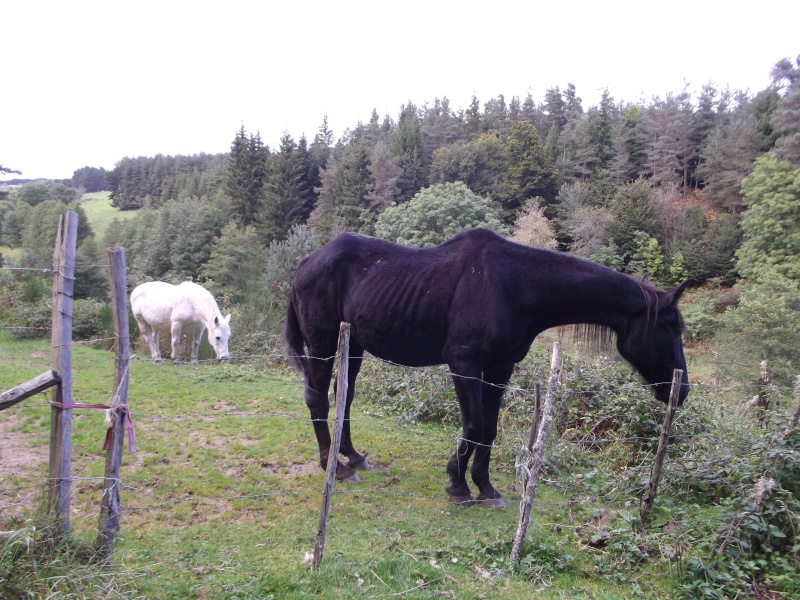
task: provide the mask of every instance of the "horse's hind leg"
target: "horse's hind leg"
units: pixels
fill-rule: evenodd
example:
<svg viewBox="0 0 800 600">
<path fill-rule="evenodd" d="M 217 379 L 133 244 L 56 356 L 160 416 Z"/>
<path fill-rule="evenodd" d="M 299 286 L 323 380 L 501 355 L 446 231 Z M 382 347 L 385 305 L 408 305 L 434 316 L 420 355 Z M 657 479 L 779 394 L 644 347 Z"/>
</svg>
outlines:
<svg viewBox="0 0 800 600">
<path fill-rule="evenodd" d="M 481 405 L 481 389 L 480 372 L 473 369 L 463 369 L 451 364 L 454 386 L 461 410 L 462 422 L 462 434 L 457 446 L 456 451 L 448 462 L 446 471 L 450 478 L 450 484 L 445 490 L 452 502 L 461 505 L 470 505 L 474 503 L 474 499 L 466 482 L 467 465 L 477 445 L 483 438 L 483 413 Z"/>
<path fill-rule="evenodd" d="M 341 453 L 348 458 L 347 466 L 352 469 L 357 470 L 369 470 L 371 467 L 365 457 L 355 450 L 351 437 L 351 428 L 350 413 L 352 402 L 354 397 L 356 380 L 362 364 L 363 354 L 363 349 L 357 346 L 351 341 L 349 352 L 348 371 L 348 384 L 344 419 L 340 449 Z M 334 380 L 334 394 L 336 394 L 336 383 Z"/>
<path fill-rule="evenodd" d="M 483 434 L 480 443 L 476 445 L 471 472 L 473 482 L 478 486 L 480 493 L 477 500 L 486 505 L 494 508 L 505 509 L 506 503 L 490 483 L 489 474 L 489 467 L 493 442 L 496 437 L 499 411 L 503 394 L 512 373 L 514 364 L 509 364 L 485 371 L 483 376 L 484 382 L 482 386 Z"/>
<path fill-rule="evenodd" d="M 309 348 L 309 357 L 318 356 L 326 358 L 309 358 L 305 374 L 305 401 L 309 409 L 315 434 L 319 447 L 321 468 L 326 469 L 328 463 L 331 444 L 331 437 L 328 425 L 328 416 L 329 410 L 328 391 L 332 376 L 333 360 L 331 351 L 316 351 Z M 355 482 L 360 481 L 354 470 L 338 461 L 338 457 L 333 457 L 337 461 L 336 476 L 337 480 Z"/>
</svg>

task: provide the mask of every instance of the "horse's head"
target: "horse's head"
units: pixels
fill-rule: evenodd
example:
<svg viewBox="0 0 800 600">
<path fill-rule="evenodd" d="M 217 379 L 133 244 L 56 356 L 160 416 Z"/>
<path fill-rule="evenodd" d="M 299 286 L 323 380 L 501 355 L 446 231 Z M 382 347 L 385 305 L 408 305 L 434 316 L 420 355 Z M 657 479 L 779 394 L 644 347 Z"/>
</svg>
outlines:
<svg viewBox="0 0 800 600">
<path fill-rule="evenodd" d="M 214 318 L 213 326 L 208 328 L 208 340 L 215 352 L 218 360 L 223 360 L 229 358 L 228 343 L 231 334 L 230 325 L 230 320 L 231 316 L 230 314 L 220 319 L 219 315 Z"/>
<path fill-rule="evenodd" d="M 648 383 L 652 385 L 655 397 L 662 402 L 669 402 L 670 392 L 674 369 L 681 369 L 683 373 L 678 404 L 682 404 L 689 392 L 688 377 L 682 342 L 683 321 L 677 303 L 686 286 L 687 281 L 668 291 L 658 290 L 648 285 L 645 279 L 643 290 L 648 301 L 644 312 L 629 320 L 625 329 L 618 337 L 617 346 L 621 355 L 636 368 Z"/>
</svg>

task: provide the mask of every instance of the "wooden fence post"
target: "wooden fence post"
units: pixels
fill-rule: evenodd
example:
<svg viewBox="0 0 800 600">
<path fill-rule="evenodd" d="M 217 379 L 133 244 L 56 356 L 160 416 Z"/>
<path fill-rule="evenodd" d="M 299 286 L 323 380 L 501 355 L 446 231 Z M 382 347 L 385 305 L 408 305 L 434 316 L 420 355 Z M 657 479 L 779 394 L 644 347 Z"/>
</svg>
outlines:
<svg viewBox="0 0 800 600">
<path fill-rule="evenodd" d="M 552 409 L 560 375 L 560 342 L 554 342 L 546 399 L 539 418 L 540 422 L 528 468 L 527 482 L 524 490 L 517 532 L 512 546 L 511 559 L 516 562 L 520 561 L 522 547 L 529 523 L 531 507 L 535 494 L 539 474 L 543 461 L 545 442 L 553 419 L 552 414 Z"/>
<path fill-rule="evenodd" d="M 77 212 L 69 211 L 60 217 L 53 257 L 52 310 L 52 366 L 61 381 L 54 391 L 53 402 L 69 405 L 73 404 L 71 362 L 74 276 L 78 218 Z M 70 498 L 72 409 L 51 406 L 51 426 L 48 489 L 48 512 L 55 517 L 59 528 L 64 532 L 69 531 L 69 518 Z"/>
<path fill-rule="evenodd" d="M 678 400 L 682 382 L 683 370 L 679 369 L 674 369 L 671 392 L 663 424 L 656 456 L 651 472 L 648 491 L 647 495 L 641 500 L 640 507 L 640 518 L 643 523 L 652 505 L 657 493 L 657 489 L 661 473 L 667 450 L 670 433 L 675 412 L 677 408 Z"/>
<path fill-rule="evenodd" d="M 794 397 L 796 403 L 790 420 L 790 427 L 795 428 L 800 421 L 800 375 L 798 375 L 795 381 L 795 385 L 793 389 Z"/>
<path fill-rule="evenodd" d="M 527 434 L 525 446 L 522 448 L 515 465 L 521 489 L 524 490 L 527 484 L 531 459 L 534 445 L 537 437 L 541 413 L 541 382 L 537 381 L 534 386 L 533 412 L 530 427 Z"/>
<path fill-rule="evenodd" d="M 338 354 L 338 366 L 335 403 L 335 420 L 331 447 L 328 454 L 326 476 L 321 509 L 318 524 L 312 568 L 317 569 L 322 563 L 330 503 L 334 485 L 343 424 L 348 387 L 350 324 L 342 321 L 340 328 Z"/>
<path fill-rule="evenodd" d="M 768 412 L 770 409 L 771 385 L 771 368 L 768 360 L 763 360 L 760 364 L 760 373 L 759 390 L 757 394 L 753 399 L 752 404 L 757 407 L 758 413 L 757 418 L 760 426 L 766 426 L 768 419 Z"/>
<path fill-rule="evenodd" d="M 115 336 L 115 352 L 114 395 L 109 412 L 111 420 L 111 429 L 106 457 L 105 476 L 103 487 L 97 543 L 100 553 L 104 559 L 109 558 L 114 550 L 117 536 L 119 532 L 121 508 L 119 478 L 126 427 L 126 421 L 129 417 L 127 412 L 130 350 L 125 251 L 123 247 L 116 247 L 107 249 L 110 272 L 110 286 Z"/>
</svg>

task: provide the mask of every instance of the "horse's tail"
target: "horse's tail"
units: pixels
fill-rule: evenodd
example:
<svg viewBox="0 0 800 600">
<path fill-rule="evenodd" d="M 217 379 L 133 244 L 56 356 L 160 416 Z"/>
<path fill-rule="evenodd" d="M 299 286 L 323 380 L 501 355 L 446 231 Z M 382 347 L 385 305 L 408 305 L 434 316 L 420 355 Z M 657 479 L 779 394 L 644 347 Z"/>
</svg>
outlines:
<svg viewBox="0 0 800 600">
<path fill-rule="evenodd" d="M 293 299 L 290 293 L 288 304 L 284 336 L 287 350 L 289 354 L 289 358 L 292 363 L 301 370 L 304 376 L 306 375 L 307 365 L 307 360 L 304 349 L 305 345 L 300 323 L 294 305 Z"/>
</svg>

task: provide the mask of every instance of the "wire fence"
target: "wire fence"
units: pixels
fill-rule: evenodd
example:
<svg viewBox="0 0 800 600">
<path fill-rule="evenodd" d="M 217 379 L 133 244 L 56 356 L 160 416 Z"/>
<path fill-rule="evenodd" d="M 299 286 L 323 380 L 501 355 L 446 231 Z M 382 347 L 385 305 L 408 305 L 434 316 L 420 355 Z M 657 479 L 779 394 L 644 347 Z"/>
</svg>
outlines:
<svg viewBox="0 0 800 600">
<path fill-rule="evenodd" d="M 167 422 L 184 423 L 225 419 L 264 420 L 310 423 L 309 417 L 268 410 L 199 410 L 177 414 L 158 414 L 135 409 L 135 405 L 130 411 L 133 422 L 155 424 Z M 360 435 L 369 431 L 401 431 L 405 437 L 424 436 L 443 448 L 454 449 L 462 438 L 460 428 L 453 428 L 452 432 L 437 433 L 414 426 L 397 417 L 379 419 L 363 414 L 351 417 L 350 423 L 359 429 Z M 220 496 L 200 497 L 194 493 L 150 504 L 130 502 L 122 507 L 123 511 L 139 512 L 154 511 L 185 503 L 212 503 L 248 500 L 263 500 L 280 496 L 312 498 L 318 493 L 275 490 L 249 494 L 235 494 Z M 0 512 L 23 507 L 31 501 L 31 493 L 50 485 L 48 480 L 38 483 L 13 484 L 6 480 L 0 488 Z M 512 419 L 509 430 L 501 415 L 499 436 L 493 446 L 493 451 L 502 455 L 516 455 L 524 445 L 525 429 L 519 427 L 520 419 Z M 227 361 L 227 365 L 242 365 L 252 367 L 269 365 L 280 370 L 295 357 L 287 354 L 270 353 L 235 356 Z M 442 502 L 442 497 L 378 488 L 337 488 L 334 494 L 372 494 L 438 502 Z M 654 441 L 654 436 L 594 436 L 585 432 L 585 438 L 574 437 L 565 443 L 598 445 L 609 444 L 642 443 Z M 743 397 L 742 410 L 746 409 L 744 400 L 760 388 L 756 385 L 716 385 L 694 384 L 695 393 L 709 395 L 715 393 L 737 394 Z M 562 381 L 559 412 L 563 410 L 566 396 L 605 395 L 612 393 L 609 389 L 588 386 L 568 388 L 570 373 L 566 372 Z M 23 404 L 10 407 L 9 411 L 34 410 L 49 410 L 50 404 L 44 392 Z M 505 392 L 523 402 L 526 397 L 532 397 L 535 390 L 516 385 L 508 385 Z M 121 478 L 115 481 L 131 500 L 137 498 L 138 486 Z M 105 481 L 105 477 L 72 477 L 69 481 L 81 484 L 96 485 Z M 410 369 L 366 354 L 362 360 L 382 366 Z M 443 367 L 438 367 L 438 375 L 448 377 L 460 377 Z M 596 497 L 604 497 L 609 490 L 618 486 L 612 481 L 606 490 L 598 490 Z M 674 434 L 673 440 L 688 440 L 694 434 Z M 564 487 L 570 484 L 553 480 L 544 480 L 549 484 Z M 150 361 L 133 356 L 130 364 Z M 80 343 L 95 343 L 109 338 L 87 340 Z M 307 430 L 309 442 L 314 439 L 310 426 Z M 640 391 L 645 392 L 652 386 L 642 384 Z M 581 485 L 575 485 L 573 491 L 581 491 Z M 527 408 L 514 407 L 517 411 L 525 412 Z M 782 389 L 781 393 L 791 393 L 790 389 Z M 298 379 L 298 393 L 303 386 Z M 217 363 L 216 359 L 200 363 Z M 146 448 L 147 444 L 140 441 L 139 446 Z M 230 376 L 238 377 L 234 371 Z"/>
</svg>

